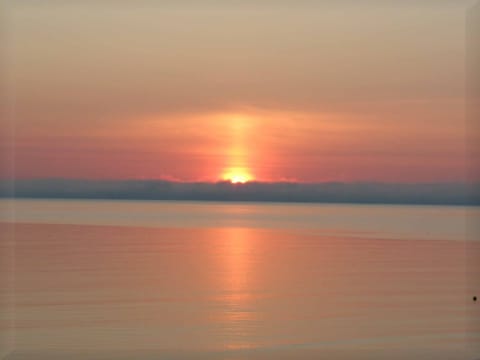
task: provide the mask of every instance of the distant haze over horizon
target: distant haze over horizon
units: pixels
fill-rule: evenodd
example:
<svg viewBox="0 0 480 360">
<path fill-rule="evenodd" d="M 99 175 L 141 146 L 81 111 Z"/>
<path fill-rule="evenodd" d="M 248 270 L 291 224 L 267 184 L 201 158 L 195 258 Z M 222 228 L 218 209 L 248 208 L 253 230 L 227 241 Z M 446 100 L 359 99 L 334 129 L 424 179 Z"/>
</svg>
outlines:
<svg viewBox="0 0 480 360">
<path fill-rule="evenodd" d="M 212 182 L 323 183 L 327 182 L 432 183 L 460 183 L 480 180 L 469 169 L 466 143 L 480 143 L 479 134 L 467 132 L 465 103 L 466 61 L 466 14 L 471 0 L 431 1 L 292 1 L 178 1 L 92 2 L 44 0 L 2 3 L 1 28 L 1 70 L 4 111 L 0 117 L 0 141 L 2 178 L 32 179 L 45 178 L 96 179 L 167 179 L 175 183 Z"/>
<path fill-rule="evenodd" d="M 269 182 L 249 182 L 242 184 L 235 184 L 229 181 L 212 182 L 174 182 L 166 180 L 93 180 L 71 179 L 26 179 L 14 181 L 0 180 L 0 197 L 40 198 L 111 199 L 154 200 L 177 200 L 287 202 L 330 203 L 356 203 L 458 205 L 480 205 L 479 183 L 423 183 L 419 184 L 360 182 L 349 183 L 335 182 L 321 183 Z"/>
</svg>

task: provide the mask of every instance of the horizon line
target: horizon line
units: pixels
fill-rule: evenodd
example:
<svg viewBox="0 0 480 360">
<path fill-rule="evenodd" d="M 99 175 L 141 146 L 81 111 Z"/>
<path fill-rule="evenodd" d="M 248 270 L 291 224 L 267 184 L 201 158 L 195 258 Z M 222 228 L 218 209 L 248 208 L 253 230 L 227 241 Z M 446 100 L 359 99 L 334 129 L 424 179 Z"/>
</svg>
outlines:
<svg viewBox="0 0 480 360">
<path fill-rule="evenodd" d="M 184 184 L 231 184 L 237 186 L 252 184 L 317 184 L 376 184 L 409 185 L 447 184 L 459 184 L 463 185 L 476 184 L 480 184 L 480 179 L 465 179 L 451 180 L 446 179 L 409 181 L 395 181 L 372 179 L 332 180 L 305 180 L 291 179 L 269 180 L 255 179 L 242 182 L 236 182 L 227 179 L 207 180 L 203 179 L 195 180 L 191 180 L 164 178 L 135 178 L 131 177 L 125 178 L 103 178 L 81 177 L 23 177 L 21 178 L 0 178 L 0 183 L 10 182 L 43 181 L 74 181 L 97 182 L 162 182 Z"/>
<path fill-rule="evenodd" d="M 51 178 L 45 179 L 0 180 L 0 197 L 5 198 L 101 199 L 196 201 L 210 201 L 312 203 L 413 204 L 448 205 L 480 205 L 479 182 L 466 183 L 454 182 L 404 183 L 368 182 L 325 182 L 311 183 L 289 182 L 262 182 L 254 181 L 243 183 L 234 183 L 230 181 L 208 182 L 179 182 L 168 180 L 106 180 Z"/>
</svg>

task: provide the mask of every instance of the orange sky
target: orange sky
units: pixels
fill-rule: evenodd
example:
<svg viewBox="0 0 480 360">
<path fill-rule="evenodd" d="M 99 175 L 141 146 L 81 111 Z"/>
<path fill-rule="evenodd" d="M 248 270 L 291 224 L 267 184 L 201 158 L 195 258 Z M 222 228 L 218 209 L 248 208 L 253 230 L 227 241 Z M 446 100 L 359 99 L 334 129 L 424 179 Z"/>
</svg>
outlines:
<svg viewBox="0 0 480 360">
<path fill-rule="evenodd" d="M 5 65 L 8 75 L 7 90 L 10 101 L 14 99 L 15 155 L 15 176 L 22 178 L 55 177 L 110 179 L 173 179 L 185 181 L 248 180 L 273 181 L 352 181 L 367 180 L 403 182 L 465 180 L 465 7 L 468 1 L 398 6 L 384 2 L 384 6 L 325 3 L 315 6 L 308 2 L 282 2 L 280 6 L 259 5 L 252 1 L 229 5 L 209 0 L 202 7 L 188 2 L 113 6 L 108 2 L 86 4 L 47 2 L 42 7 L 34 4 L 14 5 L 8 10 Z M 0 139 L 5 149 L 11 133 L 5 130 Z"/>
</svg>

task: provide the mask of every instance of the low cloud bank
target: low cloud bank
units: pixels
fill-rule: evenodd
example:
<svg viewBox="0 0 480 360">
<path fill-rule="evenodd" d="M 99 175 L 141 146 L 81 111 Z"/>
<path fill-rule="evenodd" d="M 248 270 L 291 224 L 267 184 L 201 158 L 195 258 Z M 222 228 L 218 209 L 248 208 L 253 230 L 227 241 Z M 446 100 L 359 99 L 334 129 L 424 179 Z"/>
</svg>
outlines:
<svg viewBox="0 0 480 360">
<path fill-rule="evenodd" d="M 252 182 L 244 184 L 232 184 L 228 182 L 207 183 L 201 182 L 188 183 L 159 180 L 104 180 L 44 179 L 16 180 L 13 189 L 11 181 L 0 181 L 0 197 L 45 198 L 104 199 L 172 200 L 240 201 L 299 202 L 338 203 L 379 203 L 402 204 L 480 205 L 480 195 L 477 184 L 449 183 L 436 183 L 406 184 L 362 182 L 350 183 L 304 183 L 282 182 L 275 183 L 257 182 Z"/>
</svg>

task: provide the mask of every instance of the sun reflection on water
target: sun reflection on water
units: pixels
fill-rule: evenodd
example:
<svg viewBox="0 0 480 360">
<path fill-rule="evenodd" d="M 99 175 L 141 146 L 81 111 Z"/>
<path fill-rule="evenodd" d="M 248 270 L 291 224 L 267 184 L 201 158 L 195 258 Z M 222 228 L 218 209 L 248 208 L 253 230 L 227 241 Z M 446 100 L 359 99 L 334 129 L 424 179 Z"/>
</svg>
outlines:
<svg viewBox="0 0 480 360">
<path fill-rule="evenodd" d="M 224 290 L 224 296 L 221 298 L 224 306 L 224 311 L 222 315 L 222 322 L 224 326 L 224 331 L 225 341 L 224 345 L 226 349 L 239 349 L 250 348 L 254 345 L 248 340 L 252 338 L 252 328 L 257 316 L 252 307 L 252 293 L 250 287 L 250 281 L 252 275 L 250 265 L 250 257 L 252 242 L 252 234 L 250 230 L 245 228 L 227 228 L 224 235 L 225 248 L 224 259 L 225 263 Z"/>
</svg>

